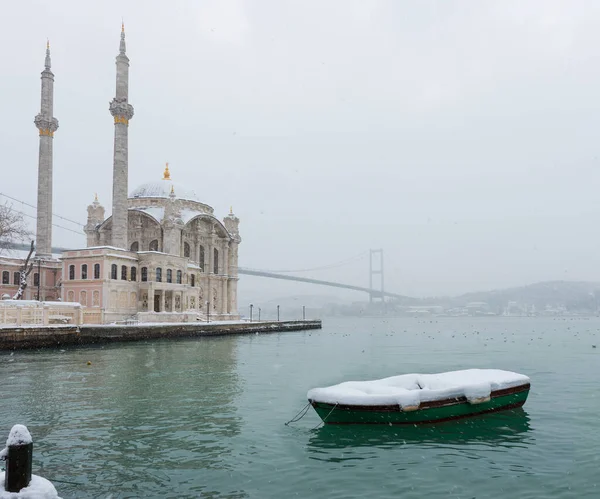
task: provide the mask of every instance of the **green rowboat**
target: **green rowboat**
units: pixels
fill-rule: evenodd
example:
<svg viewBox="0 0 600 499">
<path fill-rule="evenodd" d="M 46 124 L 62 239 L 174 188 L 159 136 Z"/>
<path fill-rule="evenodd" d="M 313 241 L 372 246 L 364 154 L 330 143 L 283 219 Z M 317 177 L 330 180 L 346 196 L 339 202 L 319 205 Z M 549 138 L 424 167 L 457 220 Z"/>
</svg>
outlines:
<svg viewBox="0 0 600 499">
<path fill-rule="evenodd" d="M 430 375 L 411 374 L 364 382 L 347 382 L 325 388 L 319 388 L 308 391 L 308 400 L 325 424 L 367 424 L 412 425 L 435 423 L 513 409 L 523 406 L 530 390 L 530 379 L 526 376 L 508 371 L 471 369 Z"/>
</svg>

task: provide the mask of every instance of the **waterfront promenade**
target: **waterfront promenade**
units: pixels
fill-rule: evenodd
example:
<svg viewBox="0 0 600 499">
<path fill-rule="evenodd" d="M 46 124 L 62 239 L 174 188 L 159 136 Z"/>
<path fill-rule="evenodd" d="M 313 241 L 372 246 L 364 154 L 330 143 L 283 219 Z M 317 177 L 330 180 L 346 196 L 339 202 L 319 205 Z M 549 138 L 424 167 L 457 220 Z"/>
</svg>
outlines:
<svg viewBox="0 0 600 499">
<path fill-rule="evenodd" d="M 317 329 L 321 329 L 322 325 L 320 320 L 299 320 L 295 321 L 264 321 L 256 322 L 240 321 L 230 322 L 224 321 L 185 323 L 152 323 L 93 325 L 82 325 L 11 327 L 0 327 L 0 350 L 9 350 L 96 344 L 114 342 L 140 341 L 152 339 L 168 339 L 188 337 L 223 336 L 249 334 L 257 334 Z"/>
</svg>

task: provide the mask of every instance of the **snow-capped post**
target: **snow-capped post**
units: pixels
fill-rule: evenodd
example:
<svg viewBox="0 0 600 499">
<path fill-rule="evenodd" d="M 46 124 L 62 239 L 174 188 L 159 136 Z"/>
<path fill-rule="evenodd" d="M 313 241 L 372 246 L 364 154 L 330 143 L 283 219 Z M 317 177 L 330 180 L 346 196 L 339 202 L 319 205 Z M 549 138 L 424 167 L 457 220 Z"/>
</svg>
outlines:
<svg viewBox="0 0 600 499">
<path fill-rule="evenodd" d="M 18 424 L 12 427 L 4 449 L 0 451 L 0 459 L 5 459 L 5 471 L 0 471 L 0 498 L 16 498 L 55 499 L 60 499 L 56 490 L 51 482 L 42 477 L 32 474 L 32 452 L 33 444 L 31 436 L 26 426 Z"/>
<path fill-rule="evenodd" d="M 2 456 L 5 460 L 6 464 L 5 466 L 6 470 L 4 487 L 6 492 L 19 492 L 24 488 L 29 486 L 32 476 L 32 452 L 33 444 L 31 436 L 26 426 L 18 424 L 12 427 L 7 442 L 7 446 L 2 452 Z"/>
</svg>

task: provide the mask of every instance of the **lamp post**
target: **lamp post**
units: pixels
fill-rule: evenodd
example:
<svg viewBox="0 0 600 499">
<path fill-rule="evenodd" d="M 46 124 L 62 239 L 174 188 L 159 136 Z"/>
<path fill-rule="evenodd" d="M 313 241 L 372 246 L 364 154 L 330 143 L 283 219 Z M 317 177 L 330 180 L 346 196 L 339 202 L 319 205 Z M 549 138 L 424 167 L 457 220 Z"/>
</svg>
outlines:
<svg viewBox="0 0 600 499">
<path fill-rule="evenodd" d="M 281 306 L 277 305 L 277 320 L 279 323 L 280 319 L 280 307 Z"/>
<path fill-rule="evenodd" d="M 252 322 L 253 310 L 253 304 L 250 304 L 249 308 L 250 310 L 250 322 Z"/>
<path fill-rule="evenodd" d="M 37 288 L 37 295 L 38 301 L 41 301 L 40 291 L 41 277 L 41 258 L 38 258 L 37 261 L 38 272 L 37 273 L 38 277 Z"/>
<path fill-rule="evenodd" d="M 303 306 L 302 309 L 302 315 L 304 321 L 305 319 L 305 306 Z"/>
<path fill-rule="evenodd" d="M 258 307 L 258 319 L 259 323 L 261 319 L 261 309 L 262 308 Z"/>
<path fill-rule="evenodd" d="M 208 301 L 206 301 L 206 309 L 207 319 L 207 323 L 210 322 L 210 306 L 209 308 L 210 302 Z"/>
</svg>

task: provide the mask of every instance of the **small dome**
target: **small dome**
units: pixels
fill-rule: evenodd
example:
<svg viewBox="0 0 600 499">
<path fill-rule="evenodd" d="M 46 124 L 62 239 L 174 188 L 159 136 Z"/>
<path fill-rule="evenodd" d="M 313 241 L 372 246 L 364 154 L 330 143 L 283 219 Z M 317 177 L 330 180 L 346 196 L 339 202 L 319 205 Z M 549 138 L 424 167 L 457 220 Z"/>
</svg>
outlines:
<svg viewBox="0 0 600 499">
<path fill-rule="evenodd" d="M 193 190 L 186 187 L 181 184 L 174 182 L 168 179 L 146 183 L 139 186 L 129 193 L 129 198 L 169 198 L 172 191 L 174 192 L 176 198 L 200 202 L 196 194 Z"/>
</svg>

